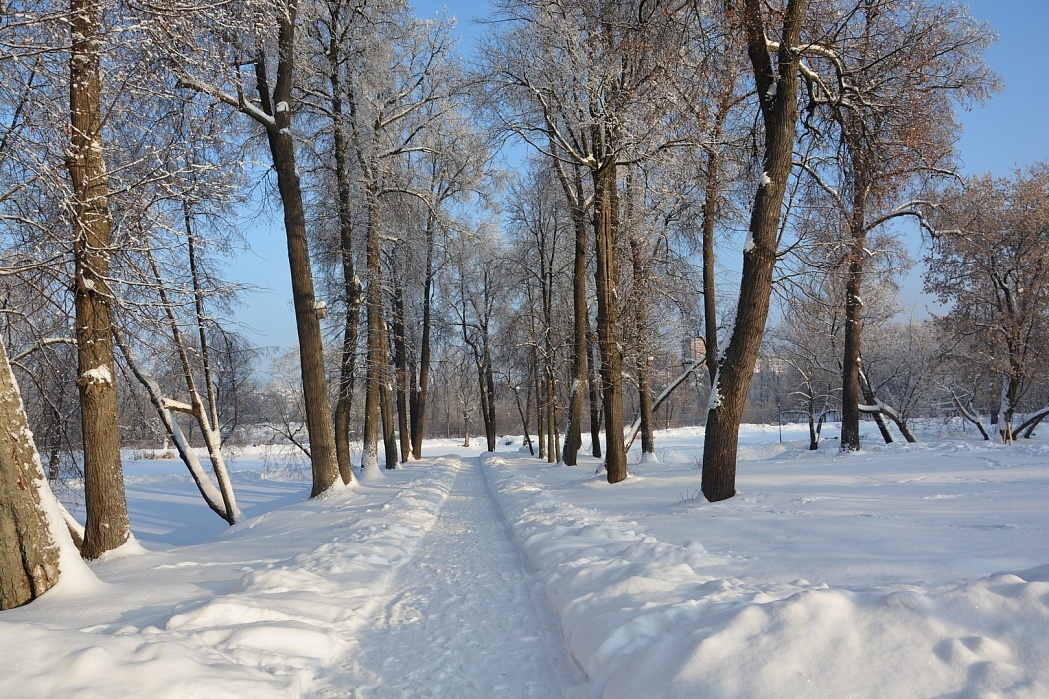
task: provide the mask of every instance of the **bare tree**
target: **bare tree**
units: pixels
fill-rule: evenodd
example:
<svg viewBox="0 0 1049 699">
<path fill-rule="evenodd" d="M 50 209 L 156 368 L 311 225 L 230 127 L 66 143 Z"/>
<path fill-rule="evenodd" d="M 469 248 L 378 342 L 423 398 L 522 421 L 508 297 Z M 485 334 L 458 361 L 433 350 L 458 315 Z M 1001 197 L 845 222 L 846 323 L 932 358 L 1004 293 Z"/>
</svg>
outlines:
<svg viewBox="0 0 1049 699">
<path fill-rule="evenodd" d="M 768 11 L 759 0 L 743 0 L 742 4 L 730 6 L 730 15 L 739 10 L 738 20 L 745 37 L 764 128 L 764 140 L 761 177 L 754 198 L 747 241 L 745 246 L 739 299 L 733 329 L 713 383 L 704 444 L 702 486 L 703 495 L 711 502 L 727 499 L 735 494 L 736 458 L 740 420 L 768 316 L 784 196 L 791 171 L 798 115 L 799 71 L 802 55 L 802 31 L 806 13 L 806 0 L 788 0 L 781 16 L 781 39 L 769 42 Z"/>
<path fill-rule="evenodd" d="M 847 269 L 842 377 L 842 450 L 859 450 L 860 379 L 864 273 L 869 255 L 867 239 L 872 231 L 904 216 L 923 222 L 921 197 L 912 193 L 922 180 L 949 172 L 956 129 L 952 104 L 986 97 L 995 86 L 995 78 L 980 57 L 994 35 L 971 19 L 963 6 L 932 5 L 894 0 L 846 0 L 833 5 L 816 20 L 824 23 L 827 40 L 809 55 L 805 82 L 808 99 L 806 122 L 812 139 L 830 141 L 801 164 L 817 180 L 836 210 L 847 246 L 844 265 Z"/>
<path fill-rule="evenodd" d="M 678 34 L 683 5 L 608 1 L 595 4 L 568 0 L 555 3 L 503 3 L 500 32 L 489 35 L 483 47 L 487 102 L 500 129 L 513 133 L 552 158 L 586 169 L 592 193 L 591 219 L 594 235 L 597 332 L 604 417 L 608 440 L 605 458 L 608 481 L 614 483 L 627 478 L 626 457 L 621 438 L 623 423 L 623 360 L 620 333 L 619 253 L 616 245 L 619 234 L 619 169 L 622 164 L 641 161 L 674 139 L 655 127 L 671 108 L 668 67 L 676 65 L 681 46 Z"/>
<path fill-rule="evenodd" d="M 66 164 L 71 179 L 73 199 L 73 252 L 75 265 L 74 296 L 78 358 L 78 371 L 84 451 L 86 514 L 85 539 L 81 554 L 87 559 L 94 559 L 126 542 L 131 537 L 121 466 L 112 331 L 112 294 L 109 277 L 109 258 L 112 230 L 106 162 L 103 157 L 100 52 L 101 8 L 95 0 L 71 0 L 70 107 L 70 147 Z"/>
<path fill-rule="evenodd" d="M 316 299 L 310 257 L 305 213 L 292 120 L 295 113 L 297 76 L 296 39 L 298 4 L 295 0 L 247 0 L 216 6 L 185 2 L 155 3 L 145 0 L 141 3 L 148 12 L 149 28 L 157 37 L 157 44 L 164 47 L 181 86 L 232 107 L 252 119 L 266 137 L 282 203 L 300 355 L 300 365 L 313 476 L 312 496 L 319 496 L 341 480 L 337 458 L 332 417 L 327 390 L 319 313 L 325 306 Z M 213 50 L 201 52 L 196 45 L 202 36 L 197 27 L 207 27 Z M 232 68 L 225 58 L 209 66 L 202 60 L 209 56 L 233 57 Z M 251 68 L 247 76 L 241 73 L 243 68 Z"/>
<path fill-rule="evenodd" d="M 984 176 L 968 178 L 964 188 L 949 188 L 935 219 L 939 233 L 927 258 L 926 289 L 952 306 L 939 322 L 958 347 L 953 354 L 978 367 L 985 382 L 989 379 L 997 402 L 991 411 L 1001 439 L 1012 440 L 1014 415 L 1044 366 L 1044 348 L 1049 338 L 1049 309 L 1046 305 L 1049 268 L 1046 252 L 1049 241 L 1049 167 L 1042 162 L 1007 179 Z M 1026 424 L 1015 432 L 1028 429 Z"/>
<path fill-rule="evenodd" d="M 475 369 L 481 413 L 488 451 L 495 452 L 497 435 L 495 370 L 493 364 L 493 342 L 497 333 L 497 310 L 499 306 L 500 291 L 496 281 L 500 278 L 501 252 L 494 227 L 482 224 L 477 231 L 463 234 L 453 243 L 455 250 L 451 283 L 454 296 L 453 305 L 463 344 L 468 350 Z"/>
<path fill-rule="evenodd" d="M 441 113 L 434 104 L 450 100 L 454 79 L 451 64 L 451 24 L 447 21 L 418 21 L 402 3 L 379 3 L 372 9 L 368 26 L 355 31 L 356 44 L 346 86 L 347 122 L 364 198 L 365 260 L 364 304 L 367 317 L 367 372 L 364 413 L 362 472 L 377 468 L 381 392 L 388 379 L 389 350 L 384 321 L 384 281 L 382 271 L 384 238 L 393 237 L 383 219 L 383 200 L 393 195 L 422 197 L 426 195 L 406 185 L 404 175 L 410 155 L 434 150 L 426 134 Z"/>
</svg>

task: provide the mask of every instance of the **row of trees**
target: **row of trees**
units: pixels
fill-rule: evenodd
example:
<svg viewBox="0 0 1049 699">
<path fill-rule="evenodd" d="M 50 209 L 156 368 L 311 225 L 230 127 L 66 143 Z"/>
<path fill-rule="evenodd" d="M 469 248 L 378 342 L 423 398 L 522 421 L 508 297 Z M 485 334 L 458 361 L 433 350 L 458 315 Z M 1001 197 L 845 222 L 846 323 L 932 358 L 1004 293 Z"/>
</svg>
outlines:
<svg viewBox="0 0 1049 699">
<path fill-rule="evenodd" d="M 636 433 L 650 454 L 655 411 L 671 389 L 688 381 L 708 388 L 702 492 L 712 501 L 733 496 L 738 429 L 763 342 L 774 287 L 797 301 L 821 297 L 829 304 L 809 315 L 839 317 L 843 447 L 858 448 L 860 409 L 889 414 L 889 404 L 861 396 L 864 301 L 879 270 L 895 266 L 890 222 L 908 217 L 937 235 L 943 253 L 967 190 L 935 194 L 953 166 L 954 107 L 992 92 L 995 78 L 980 60 L 991 34 L 957 6 L 887 0 L 681 1 L 616 0 L 498 3 L 474 63 L 465 71 L 447 18 L 419 20 L 401 0 L 73 0 L 69 3 L 15 0 L 4 4 L 0 102 L 5 339 L 25 382 L 33 419 L 82 452 L 87 520 L 80 553 L 93 559 L 130 537 L 120 470 L 118 405 L 124 380 L 147 400 L 213 510 L 232 524 L 240 518 L 221 447 L 243 417 L 252 353 L 225 318 L 239 290 L 221 280 L 224 255 L 239 242 L 244 211 L 274 201 L 283 216 L 299 345 L 297 379 L 306 437 L 286 429 L 311 462 L 313 496 L 353 482 L 351 434 L 361 434 L 360 475 L 377 472 L 381 437 L 387 467 L 420 455 L 438 366 L 468 362 L 472 385 L 456 388 L 464 407 L 475 395 L 490 450 L 509 394 L 526 433 L 535 416 L 541 456 L 573 465 L 581 448 L 585 406 L 593 444 L 612 483 L 626 478 L 626 449 Z M 526 144 L 531 154 L 517 177 L 497 170 L 490 155 L 504 138 Z M 722 253 L 737 231 L 744 241 L 738 283 L 718 284 L 737 265 Z M 626 426 L 626 403 L 636 406 L 636 425 Z M 210 475 L 192 447 L 205 446 Z"/>
</svg>

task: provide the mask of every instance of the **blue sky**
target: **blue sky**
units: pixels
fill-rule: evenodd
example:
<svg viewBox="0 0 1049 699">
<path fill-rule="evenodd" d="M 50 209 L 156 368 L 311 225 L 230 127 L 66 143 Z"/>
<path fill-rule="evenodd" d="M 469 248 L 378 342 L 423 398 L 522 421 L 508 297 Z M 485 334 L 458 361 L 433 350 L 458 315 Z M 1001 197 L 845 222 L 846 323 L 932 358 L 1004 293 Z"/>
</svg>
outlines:
<svg viewBox="0 0 1049 699">
<path fill-rule="evenodd" d="M 1049 0 L 972 0 L 968 3 L 972 16 L 989 23 L 1000 39 L 986 54 L 986 61 L 1002 75 L 1004 87 L 987 105 L 958 113 L 964 130 L 959 143 L 963 172 L 1008 175 L 1014 168 L 1049 159 L 1049 89 L 1042 37 L 1049 25 Z M 290 295 L 290 283 L 284 237 L 278 216 L 272 221 L 258 221 L 254 230 L 245 231 L 253 249 L 239 255 L 230 271 L 233 278 L 258 286 L 258 291 L 245 296 L 245 304 L 236 314 L 238 320 L 256 331 L 247 333 L 251 342 L 261 346 L 289 347 L 296 342 Z M 444 9 L 459 19 L 459 29 L 468 48 L 481 29 L 473 20 L 487 16 L 490 4 L 485 1 L 436 2 L 432 0 L 410 0 L 420 16 L 431 16 Z M 920 305 L 920 270 L 915 270 L 905 282 L 904 289 Z M 916 236 L 910 247 L 913 256 L 921 257 L 920 245 Z"/>
<path fill-rule="evenodd" d="M 1049 91 L 1047 87 L 1044 48 L 1044 34 L 1049 24 L 1049 3 L 1044 0 L 973 0 L 968 3 L 973 16 L 988 22 L 999 35 L 999 40 L 986 54 L 986 61 L 1002 75 L 1004 89 L 984 107 L 958 114 L 965 129 L 959 147 L 966 172 L 1006 175 L 1015 167 L 1049 159 L 1049 119 Z"/>
</svg>

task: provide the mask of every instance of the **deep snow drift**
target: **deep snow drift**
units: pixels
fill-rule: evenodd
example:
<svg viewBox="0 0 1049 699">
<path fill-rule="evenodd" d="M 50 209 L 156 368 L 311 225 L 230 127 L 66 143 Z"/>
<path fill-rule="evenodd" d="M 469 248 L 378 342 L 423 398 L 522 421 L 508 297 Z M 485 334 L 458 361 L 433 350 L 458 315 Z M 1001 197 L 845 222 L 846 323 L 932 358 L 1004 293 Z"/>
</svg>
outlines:
<svg viewBox="0 0 1049 699">
<path fill-rule="evenodd" d="M 91 566 L 101 583 L 73 575 L 32 605 L 0 614 L 0 696 L 7 697 L 526 697 L 1049 697 L 1049 443 L 1039 438 L 1007 447 L 974 441 L 969 435 L 926 433 L 924 444 L 879 446 L 872 434 L 859 454 L 839 455 L 833 441 L 814 454 L 803 447 L 804 427 L 785 427 L 749 427 L 743 432 L 737 497 L 711 506 L 698 496 L 702 429 L 683 429 L 657 435 L 658 460 L 633 465 L 630 479 L 610 487 L 590 459 L 575 468 L 547 465 L 519 452 L 519 439 L 490 456 L 443 441 L 427 444 L 428 459 L 328 499 L 307 502 L 308 484 L 263 470 L 260 454 L 241 454 L 230 465 L 246 521 L 230 529 L 207 510 L 175 460 L 127 460 L 127 481 L 135 543 Z"/>
</svg>

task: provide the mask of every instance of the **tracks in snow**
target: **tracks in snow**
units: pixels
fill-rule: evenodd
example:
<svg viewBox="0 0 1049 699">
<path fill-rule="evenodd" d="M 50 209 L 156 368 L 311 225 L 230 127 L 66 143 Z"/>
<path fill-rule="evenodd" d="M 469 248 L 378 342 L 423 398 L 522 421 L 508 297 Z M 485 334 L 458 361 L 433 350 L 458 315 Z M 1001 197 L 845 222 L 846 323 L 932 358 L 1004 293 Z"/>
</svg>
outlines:
<svg viewBox="0 0 1049 699">
<path fill-rule="evenodd" d="M 355 636 L 359 647 L 352 652 L 356 687 L 342 690 L 362 699 L 399 697 L 559 697 L 565 684 L 577 684 L 552 611 L 545 604 L 534 575 L 528 570 L 489 493 L 478 460 L 465 461 L 431 531 L 421 539 L 411 559 L 398 568 L 387 590 L 386 603 Z"/>
</svg>

